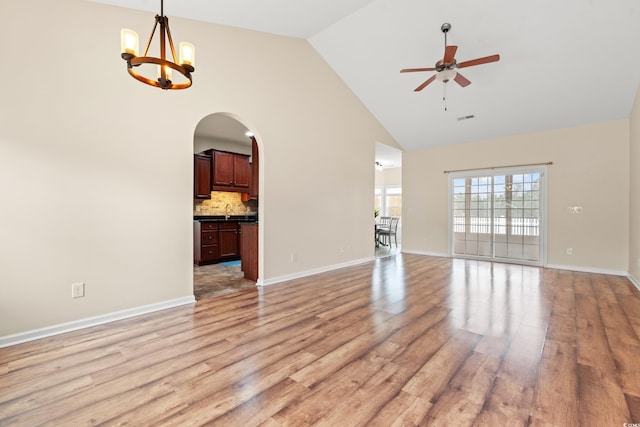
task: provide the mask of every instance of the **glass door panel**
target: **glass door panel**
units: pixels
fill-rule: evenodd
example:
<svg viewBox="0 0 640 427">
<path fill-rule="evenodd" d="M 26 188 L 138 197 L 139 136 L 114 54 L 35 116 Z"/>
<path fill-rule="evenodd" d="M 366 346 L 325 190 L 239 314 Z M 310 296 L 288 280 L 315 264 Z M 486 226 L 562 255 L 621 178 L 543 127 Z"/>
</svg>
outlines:
<svg viewBox="0 0 640 427">
<path fill-rule="evenodd" d="M 453 255 L 519 262 L 539 265 L 542 261 L 543 248 L 541 239 L 542 211 L 541 181 L 544 175 L 542 170 L 516 172 L 455 176 L 451 176 L 451 249 Z"/>
</svg>

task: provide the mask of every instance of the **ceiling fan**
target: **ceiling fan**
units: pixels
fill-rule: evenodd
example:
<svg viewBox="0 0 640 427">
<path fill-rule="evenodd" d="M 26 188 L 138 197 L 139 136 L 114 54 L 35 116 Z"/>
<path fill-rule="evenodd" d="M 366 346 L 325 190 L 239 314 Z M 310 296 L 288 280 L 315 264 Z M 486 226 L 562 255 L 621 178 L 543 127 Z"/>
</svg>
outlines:
<svg viewBox="0 0 640 427">
<path fill-rule="evenodd" d="M 500 57 L 498 54 L 457 63 L 455 56 L 458 46 L 447 46 L 447 34 L 451 27 L 450 23 L 445 23 L 441 26 L 441 30 L 444 34 L 444 39 L 445 49 L 443 59 L 436 62 L 435 67 L 402 69 L 400 73 L 418 72 L 437 71 L 437 73 L 428 79 L 413 91 L 419 92 L 435 80 L 438 80 L 446 83 L 452 79 L 462 87 L 468 86 L 471 82 L 457 71 L 457 69 L 499 61 Z"/>
</svg>

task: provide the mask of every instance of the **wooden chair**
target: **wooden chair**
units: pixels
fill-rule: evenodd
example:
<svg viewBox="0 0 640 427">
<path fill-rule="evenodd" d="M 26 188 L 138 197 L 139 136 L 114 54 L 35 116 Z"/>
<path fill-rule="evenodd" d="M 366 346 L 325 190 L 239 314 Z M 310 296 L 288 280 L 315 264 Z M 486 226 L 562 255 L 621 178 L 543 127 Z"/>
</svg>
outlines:
<svg viewBox="0 0 640 427">
<path fill-rule="evenodd" d="M 399 223 L 400 217 L 391 217 L 390 219 L 389 226 L 384 228 L 380 227 L 377 229 L 378 239 L 385 245 L 391 246 L 391 236 L 394 236 L 395 246 L 398 247 L 397 240 L 397 228 Z"/>
<path fill-rule="evenodd" d="M 385 216 L 381 216 L 378 222 L 378 228 L 389 228 L 391 221 L 391 217 Z"/>
<path fill-rule="evenodd" d="M 375 225 L 375 239 L 376 247 L 380 247 L 378 246 L 383 245 L 385 244 L 380 240 L 379 230 L 388 230 L 390 226 L 391 221 L 391 217 L 385 216 L 381 216 L 378 221 Z"/>
</svg>

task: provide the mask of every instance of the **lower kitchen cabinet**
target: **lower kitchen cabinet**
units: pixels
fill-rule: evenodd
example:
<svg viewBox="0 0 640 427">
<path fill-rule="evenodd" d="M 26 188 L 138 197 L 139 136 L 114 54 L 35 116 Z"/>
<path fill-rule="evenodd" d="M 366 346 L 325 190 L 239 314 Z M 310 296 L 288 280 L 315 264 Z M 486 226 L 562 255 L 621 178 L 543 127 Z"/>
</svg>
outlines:
<svg viewBox="0 0 640 427">
<path fill-rule="evenodd" d="M 219 233 L 219 254 L 220 258 L 238 257 L 239 254 L 238 222 L 234 221 L 230 222 L 222 222 L 219 224 L 220 228 Z"/>
<path fill-rule="evenodd" d="M 208 222 L 194 221 L 194 264 L 199 265 L 209 264 L 215 262 L 220 258 L 219 251 L 219 224 L 215 222 Z"/>
<path fill-rule="evenodd" d="M 241 231 L 239 221 L 208 221 L 194 220 L 194 264 L 200 265 L 216 263 L 220 261 L 227 261 L 239 259 L 241 254 L 240 250 L 241 244 L 240 239 Z"/>
<path fill-rule="evenodd" d="M 243 223 L 241 226 L 241 248 L 242 270 L 246 279 L 254 281 L 258 280 L 258 223 Z"/>
</svg>

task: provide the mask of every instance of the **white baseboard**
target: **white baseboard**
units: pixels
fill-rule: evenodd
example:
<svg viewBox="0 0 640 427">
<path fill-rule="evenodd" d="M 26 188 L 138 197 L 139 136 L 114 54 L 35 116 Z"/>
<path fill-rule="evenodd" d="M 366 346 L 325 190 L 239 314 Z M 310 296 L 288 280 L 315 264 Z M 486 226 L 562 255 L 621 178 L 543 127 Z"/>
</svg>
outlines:
<svg viewBox="0 0 640 427">
<path fill-rule="evenodd" d="M 259 282 L 258 286 L 266 286 L 287 281 L 305 277 L 317 274 L 366 263 L 374 261 L 376 257 L 365 258 L 351 261 L 339 264 L 336 264 L 315 269 L 308 270 L 287 275 L 277 277 L 260 281 Z"/>
<path fill-rule="evenodd" d="M 445 253 L 434 252 L 426 251 L 421 251 L 409 250 L 402 248 L 401 251 L 403 253 L 421 255 L 436 257 L 441 257 L 450 258 L 449 254 Z"/>
<path fill-rule="evenodd" d="M 30 341 L 77 330 L 107 323 L 135 316 L 188 304 L 195 303 L 194 295 L 190 296 L 161 302 L 97 316 L 73 321 L 30 331 L 4 336 L 0 336 L 0 348 L 6 347 Z"/>
<path fill-rule="evenodd" d="M 549 264 L 545 266 L 545 268 L 554 269 L 558 269 L 572 271 L 600 274 L 620 276 L 628 276 L 628 272 L 615 270 L 603 269 L 588 267 L 584 267 L 565 265 L 561 265 Z"/>
<path fill-rule="evenodd" d="M 633 275 L 629 274 L 628 276 L 629 280 L 633 283 L 636 288 L 640 291 L 640 283 Z"/>
</svg>

